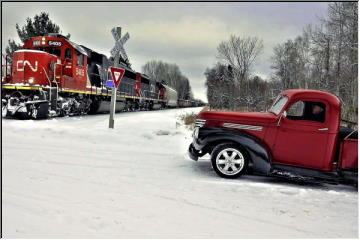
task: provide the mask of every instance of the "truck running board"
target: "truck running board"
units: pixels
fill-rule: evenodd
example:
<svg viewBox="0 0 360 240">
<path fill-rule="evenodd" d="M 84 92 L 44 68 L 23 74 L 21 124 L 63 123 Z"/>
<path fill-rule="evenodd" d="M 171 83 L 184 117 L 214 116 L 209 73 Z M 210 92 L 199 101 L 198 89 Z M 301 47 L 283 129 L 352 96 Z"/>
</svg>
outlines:
<svg viewBox="0 0 360 240">
<path fill-rule="evenodd" d="M 274 164 L 273 166 L 272 164 L 272 169 L 270 170 L 270 174 L 276 173 L 274 174 L 276 174 L 280 172 L 285 173 L 283 172 L 289 173 L 294 176 L 301 176 L 307 178 L 318 178 L 326 180 L 334 181 L 338 181 L 341 180 L 338 173 L 336 172 L 327 172 L 311 169 L 304 168 L 291 166 L 286 165 Z"/>
</svg>

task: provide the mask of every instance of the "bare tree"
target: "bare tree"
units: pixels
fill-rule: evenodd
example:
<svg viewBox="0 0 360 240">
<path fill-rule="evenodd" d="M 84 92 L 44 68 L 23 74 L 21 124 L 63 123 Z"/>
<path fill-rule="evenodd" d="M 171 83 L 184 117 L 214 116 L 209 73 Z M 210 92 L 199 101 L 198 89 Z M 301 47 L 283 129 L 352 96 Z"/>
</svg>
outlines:
<svg viewBox="0 0 360 240">
<path fill-rule="evenodd" d="M 245 81 L 249 77 L 251 68 L 255 60 L 260 53 L 263 49 L 263 41 L 256 37 L 240 37 L 233 35 L 231 35 L 229 40 L 221 42 L 217 48 L 218 52 L 218 58 L 224 63 L 231 66 L 236 77 L 239 82 Z"/>
<path fill-rule="evenodd" d="M 149 76 L 151 78 L 164 83 L 173 88 L 178 92 L 179 99 L 192 99 L 193 95 L 189 81 L 189 79 L 182 74 L 179 67 L 175 64 L 171 64 L 160 61 L 153 60 L 148 62 L 142 66 L 142 72 Z"/>
<path fill-rule="evenodd" d="M 302 35 L 277 46 L 274 50 L 272 61 L 272 68 L 275 70 L 273 78 L 279 81 L 282 85 L 282 89 L 293 88 L 310 88 L 323 90 L 333 93 L 341 98 L 343 102 L 344 117 L 351 120 L 357 120 L 358 78 L 358 19 L 357 11 L 359 6 L 354 2 L 336 2 L 329 4 L 328 16 L 320 21 L 318 25 L 305 27 Z"/>
</svg>

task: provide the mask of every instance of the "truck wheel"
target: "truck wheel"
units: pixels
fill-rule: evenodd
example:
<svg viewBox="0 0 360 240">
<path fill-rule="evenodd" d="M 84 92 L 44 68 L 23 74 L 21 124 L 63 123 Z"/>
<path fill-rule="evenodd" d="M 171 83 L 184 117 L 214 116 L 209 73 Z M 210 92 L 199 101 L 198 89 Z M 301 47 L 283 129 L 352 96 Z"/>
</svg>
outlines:
<svg viewBox="0 0 360 240">
<path fill-rule="evenodd" d="M 247 156 L 246 152 L 238 146 L 234 144 L 228 144 L 221 144 L 215 147 L 211 154 L 211 158 L 212 166 L 215 171 L 220 177 L 227 178 L 237 178 L 245 172 L 248 163 Z"/>
</svg>

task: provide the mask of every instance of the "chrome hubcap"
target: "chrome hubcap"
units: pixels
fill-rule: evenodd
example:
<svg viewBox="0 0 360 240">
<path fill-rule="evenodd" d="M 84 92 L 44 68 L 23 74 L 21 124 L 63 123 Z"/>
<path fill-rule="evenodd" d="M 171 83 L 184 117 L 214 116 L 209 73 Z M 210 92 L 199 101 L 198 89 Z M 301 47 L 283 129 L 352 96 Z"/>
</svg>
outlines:
<svg viewBox="0 0 360 240">
<path fill-rule="evenodd" d="M 218 153 L 218 154 L 216 158 L 216 165 L 219 171 L 224 174 L 227 175 L 234 175 L 238 173 L 243 169 L 245 160 L 244 161 L 244 157 L 241 152 L 240 153 L 237 149 L 231 148 L 227 148 Z"/>
</svg>

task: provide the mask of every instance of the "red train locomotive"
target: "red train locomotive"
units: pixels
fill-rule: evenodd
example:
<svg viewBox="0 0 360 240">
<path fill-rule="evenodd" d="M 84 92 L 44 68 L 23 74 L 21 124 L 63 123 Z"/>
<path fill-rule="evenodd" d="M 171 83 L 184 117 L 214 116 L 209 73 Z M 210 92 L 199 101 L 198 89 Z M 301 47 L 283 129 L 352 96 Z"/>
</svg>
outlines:
<svg viewBox="0 0 360 240">
<path fill-rule="evenodd" d="M 113 65 L 112 59 L 83 46 L 76 44 L 60 34 L 50 34 L 46 36 L 33 37 L 25 43 L 22 49 L 13 53 L 13 62 L 10 69 L 2 79 L 2 116 L 15 116 L 21 118 L 45 118 L 49 116 L 62 116 L 87 113 L 91 114 L 109 111 L 109 107 L 111 95 L 111 87 L 107 84 L 111 78 L 109 67 Z M 120 60 L 120 66 L 126 69 L 125 74 L 117 90 L 117 98 L 116 111 L 131 110 L 159 109 L 178 106 L 177 92 L 171 88 L 141 73 L 135 72 Z"/>
</svg>

